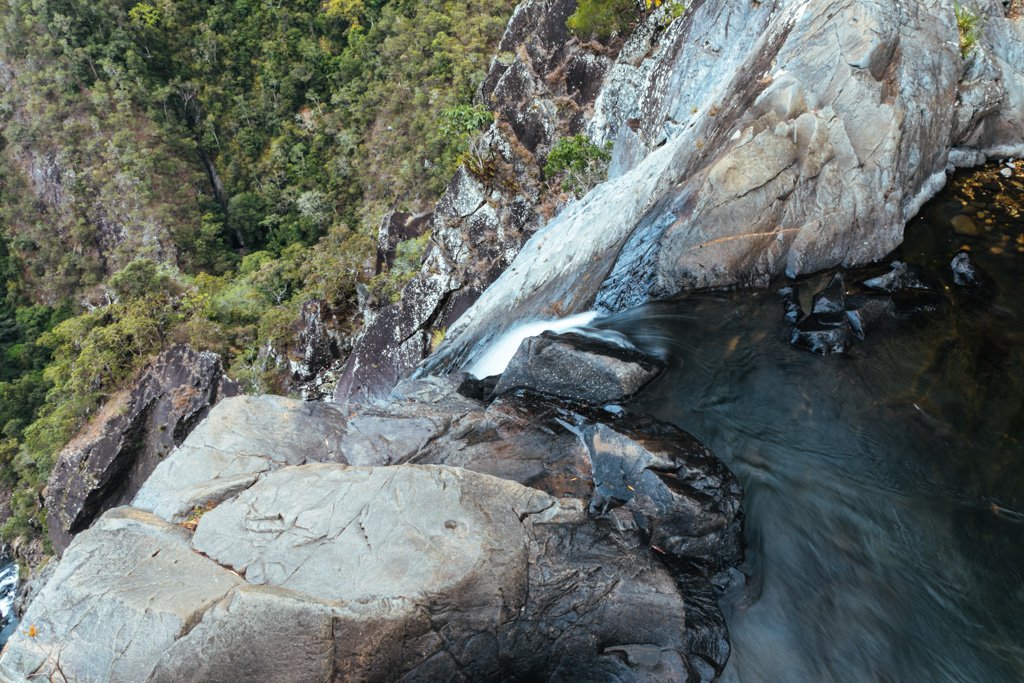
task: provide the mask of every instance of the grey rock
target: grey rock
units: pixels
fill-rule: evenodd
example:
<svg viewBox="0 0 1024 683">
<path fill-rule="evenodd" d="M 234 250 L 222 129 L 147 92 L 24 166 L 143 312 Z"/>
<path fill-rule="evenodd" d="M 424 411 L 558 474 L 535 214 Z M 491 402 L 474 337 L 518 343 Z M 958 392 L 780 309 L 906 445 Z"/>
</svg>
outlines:
<svg viewBox="0 0 1024 683">
<path fill-rule="evenodd" d="M 337 403 L 358 403 L 382 397 L 433 351 L 432 333 L 444 333 L 512 262 L 525 242 L 557 208 L 555 200 L 548 197 L 542 173 L 547 154 L 558 137 L 582 132 L 617 46 L 597 43 L 584 45 L 571 38 L 564 22 L 575 9 L 575 0 L 525 0 L 516 8 L 476 98 L 479 104 L 498 114 L 498 121 L 475 143 L 471 153 L 476 158 L 477 172 L 462 167 L 451 181 L 430 218 L 431 242 L 417 276 L 406 286 L 397 304 L 363 309 L 363 327 L 340 374 L 334 396 Z"/>
<path fill-rule="evenodd" d="M 527 389 L 548 395 L 593 405 L 618 402 L 634 395 L 660 373 L 665 368 L 662 361 L 635 348 L 617 345 L 592 336 L 576 333 L 544 333 L 539 336 L 525 339 L 498 381 L 493 394 L 499 395 L 518 389 Z"/>
<path fill-rule="evenodd" d="M 347 316 L 334 309 L 321 299 L 312 299 L 302 304 L 293 342 L 283 349 L 283 355 L 287 360 L 290 376 L 286 388 L 297 392 L 306 400 L 321 400 L 332 395 L 337 376 L 340 372 L 340 363 L 351 350 L 350 338 L 341 331 L 346 329 Z"/>
<path fill-rule="evenodd" d="M 176 641 L 159 657 L 148 679 L 152 683 L 177 683 L 181 681 L 212 683 L 235 683 L 239 681 L 330 683 L 334 678 L 334 610 L 328 605 L 312 602 L 286 590 L 242 585 L 206 613 L 200 623 Z"/>
<path fill-rule="evenodd" d="M 268 476 L 247 491 L 203 516 L 192 541 L 195 549 L 244 575 L 249 584 L 281 586 L 319 600 L 344 602 L 397 601 L 413 605 L 440 593 L 476 604 L 475 618 L 489 621 L 510 610 L 518 610 L 524 599 L 505 581 L 525 566 L 526 534 L 519 517 L 557 510 L 557 502 L 543 493 L 501 480 L 439 467 L 353 468 L 328 463 L 286 468 Z M 494 507 L 484 507 L 485 500 L 497 503 Z M 286 491 L 302 495 L 281 495 Z"/>
<path fill-rule="evenodd" d="M 189 516 L 195 508 L 217 503 L 247 488 L 263 473 L 288 465 L 328 461 L 345 462 L 340 445 L 346 433 L 346 423 L 342 414 L 329 404 L 306 402 L 275 396 L 236 396 L 221 402 L 179 448 L 161 463 L 141 488 L 132 503 L 137 508 L 151 512 L 169 521 L 180 522 Z"/>
<path fill-rule="evenodd" d="M 237 394 L 237 387 L 225 376 L 220 357 L 210 352 L 199 353 L 187 346 L 174 346 L 159 356 L 146 370 L 132 389 L 109 400 L 98 414 L 62 451 L 50 476 L 45 499 L 50 539 L 58 555 L 65 549 L 73 536 L 85 528 L 103 511 L 131 500 L 147 478 L 170 451 L 181 443 L 221 397 Z"/>
<path fill-rule="evenodd" d="M 239 497 L 204 516 L 193 540 L 197 548 L 244 573 L 248 583 L 274 587 L 270 597 L 254 593 L 214 611 L 165 656 L 167 676 L 172 676 L 171 661 L 185 662 L 185 670 L 203 670 L 205 680 L 224 680 L 237 656 L 234 646 L 252 624 L 271 623 L 280 610 L 311 625 L 300 646 L 312 654 L 304 667 L 319 667 L 328 631 L 334 638 L 332 670 L 350 680 L 487 680 L 568 678 L 646 680 L 654 673 L 686 681 L 688 667 L 683 638 L 685 606 L 672 579 L 630 533 L 615 535 L 616 541 L 587 524 L 578 501 L 557 499 L 513 483 L 457 469 L 441 467 L 345 468 L 335 465 L 311 465 L 278 471 Z M 246 668 L 269 681 L 264 664 L 272 655 L 249 648 L 253 656 Z"/>
<path fill-rule="evenodd" d="M 1024 51 L 1019 49 L 1024 26 L 982 2 L 987 26 L 974 59 L 961 59 L 956 26 L 948 7 L 920 0 L 898 4 L 881 0 L 749 2 L 693 3 L 685 18 L 663 30 L 639 28 L 607 72 L 588 130 L 593 138 L 615 142 L 611 179 L 568 207 L 534 235 L 501 277 L 449 330 L 445 342 L 420 371 L 447 372 L 467 367 L 488 341 L 516 322 L 539 317 L 555 301 L 566 314 L 593 308 L 615 311 L 691 289 L 741 285 L 763 286 L 782 273 L 794 277 L 841 265 L 849 266 L 878 260 L 901 242 L 904 223 L 944 184 L 947 164 L 973 163 L 988 156 L 1020 156 L 1024 126 L 1017 113 L 1024 102 Z M 673 137 L 663 135 L 666 120 L 677 126 Z"/>
<path fill-rule="evenodd" d="M 162 653 L 200 621 L 204 613 L 243 581 L 236 575 L 191 550 L 188 532 L 149 514 L 129 508 L 117 508 L 110 511 L 71 543 L 55 572 L 24 615 L 24 623 L 35 627 L 34 635 L 22 628 L 12 637 L 0 658 L 0 665 L 20 675 L 67 681 L 145 681 Z"/>
</svg>

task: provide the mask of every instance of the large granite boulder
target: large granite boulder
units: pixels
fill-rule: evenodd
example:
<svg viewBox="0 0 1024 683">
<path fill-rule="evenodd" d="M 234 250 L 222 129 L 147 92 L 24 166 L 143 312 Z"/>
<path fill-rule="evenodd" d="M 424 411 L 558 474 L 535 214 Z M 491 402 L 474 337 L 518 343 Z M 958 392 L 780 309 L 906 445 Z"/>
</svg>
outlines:
<svg viewBox="0 0 1024 683">
<path fill-rule="evenodd" d="M 199 352 L 181 344 L 164 352 L 145 370 L 133 388 L 108 400 L 99 413 L 62 451 L 52 471 L 45 494 L 50 540 L 59 556 L 75 534 L 86 528 L 104 510 L 129 502 L 160 462 L 187 437 L 220 399 L 237 393 L 237 386 L 225 376 L 220 357 L 210 352 Z"/>
<path fill-rule="evenodd" d="M 320 464 L 283 468 L 202 517 L 194 536 L 149 514 L 125 508 L 113 510 L 71 544 L 57 572 L 25 615 L 35 630 L 16 634 L 0 659 L 0 666 L 12 676 L 40 675 L 57 680 L 161 681 L 432 680 L 699 680 L 703 655 L 690 657 L 686 632 L 687 608 L 675 580 L 633 531 L 621 531 L 589 520 L 580 500 L 556 498 L 518 484 L 455 468 L 424 466 L 365 468 Z"/>
<path fill-rule="evenodd" d="M 25 613 L 23 627 L 12 637 L 0 658 L 1 666 L 27 677 L 42 673 L 46 680 L 81 681 L 146 681 L 159 655 L 198 623 L 208 610 L 242 582 L 241 577 L 192 551 L 189 532 L 151 515 L 129 508 L 117 508 L 106 513 L 88 530 L 78 535 L 68 548 L 57 569 Z"/>
</svg>

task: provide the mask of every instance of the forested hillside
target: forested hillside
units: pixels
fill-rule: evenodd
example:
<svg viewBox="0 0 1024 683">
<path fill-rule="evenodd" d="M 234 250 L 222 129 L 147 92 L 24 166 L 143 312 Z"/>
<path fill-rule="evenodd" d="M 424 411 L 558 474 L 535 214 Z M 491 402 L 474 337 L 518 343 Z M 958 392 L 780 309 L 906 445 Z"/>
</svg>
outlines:
<svg viewBox="0 0 1024 683">
<path fill-rule="evenodd" d="M 511 0 L 339 0 L 275 3 L 247 0 L 124 2 L 116 0 L 9 0 L 0 9 L 0 476 L 15 493 L 3 537 L 34 536 L 44 528 L 39 494 L 60 448 L 79 425 L 156 351 L 178 341 L 225 354 L 234 374 L 250 389 L 273 389 L 275 370 L 261 351 L 289 336 L 302 302 L 320 297 L 336 310 L 354 312 L 357 283 L 387 295 L 412 271 L 406 263 L 374 276 L 374 229 L 388 209 L 423 210 L 441 193 L 474 131 L 490 122 L 491 114 L 471 103 L 514 4 Z M 417 262 L 425 241 L 419 239 L 398 250 L 406 262 Z"/>
</svg>

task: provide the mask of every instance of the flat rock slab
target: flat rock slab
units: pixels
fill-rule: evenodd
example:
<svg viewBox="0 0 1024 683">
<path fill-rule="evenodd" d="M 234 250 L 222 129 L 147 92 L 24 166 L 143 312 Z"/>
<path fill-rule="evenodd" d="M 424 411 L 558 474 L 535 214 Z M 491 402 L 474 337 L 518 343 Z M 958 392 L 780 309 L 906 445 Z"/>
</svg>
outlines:
<svg viewBox="0 0 1024 683">
<path fill-rule="evenodd" d="M 687 650 L 686 604 L 671 573 L 658 561 L 638 534 L 587 517 L 582 500 L 556 498 L 510 481 L 444 466 L 351 467 L 338 464 L 314 464 L 278 469 L 241 494 L 204 515 L 194 536 L 152 515 L 129 508 L 113 509 L 74 541 L 54 575 L 25 617 L 38 631 L 14 636 L 0 664 L 9 677 L 36 675 L 63 681 L 236 681 L 441 680 L 464 681 L 534 680 L 696 680 L 697 662 Z"/>
<path fill-rule="evenodd" d="M 145 682 L 159 656 L 199 621 L 207 610 L 242 582 L 241 578 L 191 550 L 188 531 L 133 508 L 117 508 L 104 515 L 92 528 L 78 535 L 66 551 L 55 573 L 24 614 L 23 627 L 11 638 L 0 660 L 0 665 L 26 676 L 35 672 L 45 672 L 44 680 Z"/>
<path fill-rule="evenodd" d="M 572 332 L 559 334 L 547 332 L 524 340 L 496 385 L 494 395 L 498 396 L 519 389 L 528 389 L 538 393 L 592 405 L 599 405 L 621 401 L 635 394 L 665 369 L 662 361 L 633 347 L 616 344 L 591 336 Z"/>
<path fill-rule="evenodd" d="M 304 402 L 277 396 L 237 396 L 220 402 L 179 448 L 160 464 L 142 487 L 132 503 L 137 508 L 149 511 L 169 521 L 180 522 L 192 514 L 195 508 L 217 503 L 238 493 L 254 483 L 261 474 L 285 465 L 296 465 L 311 461 L 345 461 L 341 453 L 341 442 L 346 432 L 345 418 L 340 412 L 326 404 Z"/>
<path fill-rule="evenodd" d="M 319 464 L 284 469 L 269 475 L 237 497 L 203 516 L 192 543 L 197 550 L 244 575 L 249 583 L 286 587 L 320 600 L 365 602 L 375 600 L 426 601 L 430 595 L 477 593 L 478 609 L 494 600 L 496 610 L 521 608 L 524 597 L 508 592 L 507 578 L 524 568 L 527 536 L 519 518 L 557 507 L 557 502 L 546 494 L 502 480 L 444 467 L 352 468 L 337 465 Z"/>
</svg>

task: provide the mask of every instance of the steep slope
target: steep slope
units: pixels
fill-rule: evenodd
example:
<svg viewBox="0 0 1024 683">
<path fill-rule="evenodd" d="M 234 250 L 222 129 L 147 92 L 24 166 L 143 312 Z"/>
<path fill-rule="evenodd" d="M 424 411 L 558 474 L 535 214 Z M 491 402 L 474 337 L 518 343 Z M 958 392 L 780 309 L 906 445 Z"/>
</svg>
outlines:
<svg viewBox="0 0 1024 683">
<path fill-rule="evenodd" d="M 978 163 L 987 156 L 1019 153 L 1024 134 L 1021 112 L 1024 65 L 1019 21 L 1005 17 L 1001 2 L 983 2 L 984 29 L 976 46 L 962 55 L 953 2 L 785 1 L 754 3 L 739 0 L 720 3 L 698 2 L 660 34 L 653 16 L 622 51 L 598 95 L 591 135 L 616 141 L 612 171 L 620 173 L 557 216 L 532 238 L 498 281 L 449 330 L 445 345 L 425 364 L 429 371 L 445 371 L 464 366 L 483 342 L 499 334 L 514 320 L 546 316 L 545 311 L 618 310 L 694 288 L 763 284 L 784 272 L 794 277 L 839 264 L 850 265 L 876 260 L 900 243 L 904 222 L 942 186 L 953 165 Z"/>
</svg>

